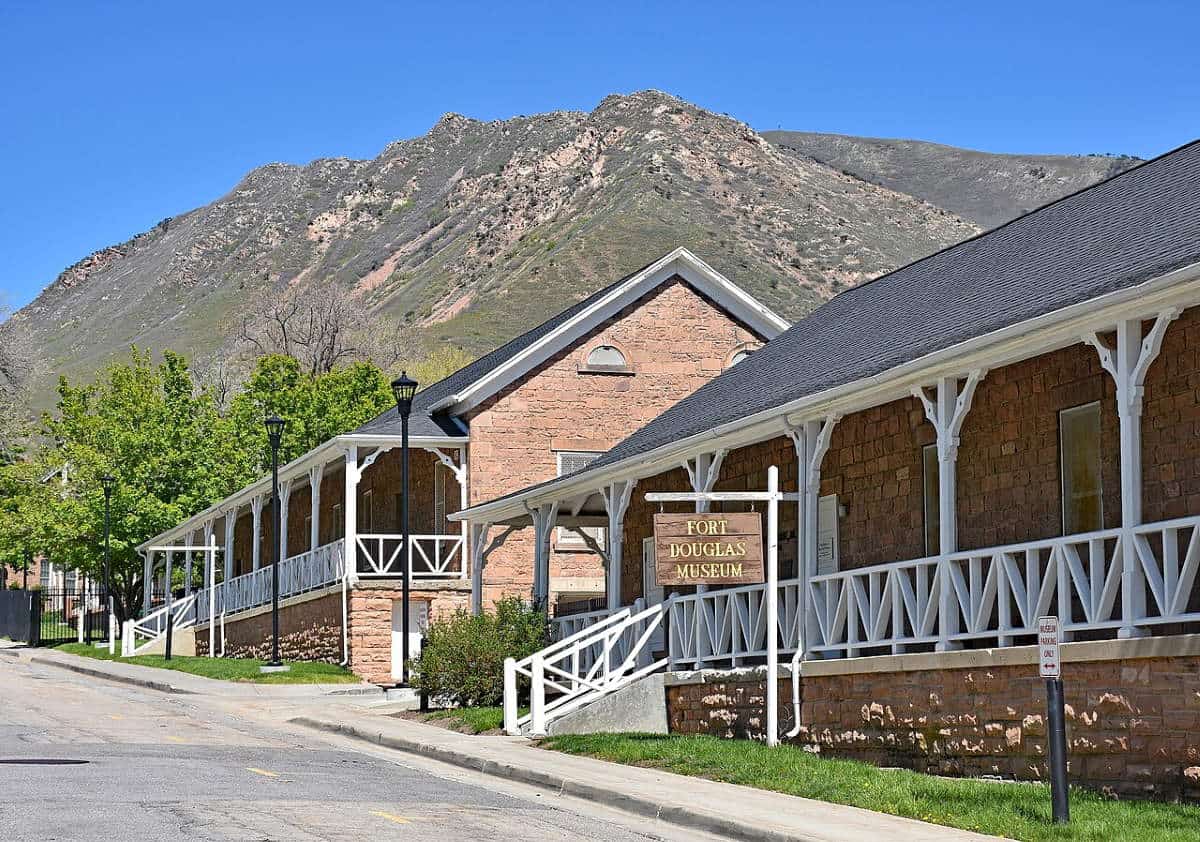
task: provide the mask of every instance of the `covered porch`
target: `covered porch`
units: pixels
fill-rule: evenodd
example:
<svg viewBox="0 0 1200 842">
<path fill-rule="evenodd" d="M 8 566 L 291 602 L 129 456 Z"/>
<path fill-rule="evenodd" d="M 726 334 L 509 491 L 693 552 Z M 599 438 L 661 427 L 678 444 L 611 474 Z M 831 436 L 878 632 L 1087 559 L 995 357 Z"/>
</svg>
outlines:
<svg viewBox="0 0 1200 842">
<path fill-rule="evenodd" d="M 461 580 L 467 577 L 465 540 L 467 528 L 447 521 L 447 516 L 466 506 L 466 438 L 410 438 L 410 543 L 404 548 L 401 523 L 400 436 L 343 435 L 280 468 L 280 598 L 284 598 L 366 580 L 399 580 L 406 564 L 415 587 L 421 583 Z M 144 559 L 144 615 L 153 611 L 180 568 L 183 572 L 180 598 L 195 596 L 195 621 L 234 615 L 270 603 L 273 589 L 274 523 L 269 476 L 139 547 Z M 214 544 L 219 551 L 207 554 L 188 548 Z"/>
</svg>

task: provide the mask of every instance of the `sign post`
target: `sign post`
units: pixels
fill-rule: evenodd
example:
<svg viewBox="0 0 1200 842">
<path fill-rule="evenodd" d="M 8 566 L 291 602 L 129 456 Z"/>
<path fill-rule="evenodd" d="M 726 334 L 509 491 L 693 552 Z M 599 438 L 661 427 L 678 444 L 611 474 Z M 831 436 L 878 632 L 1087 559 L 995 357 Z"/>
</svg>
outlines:
<svg viewBox="0 0 1200 842">
<path fill-rule="evenodd" d="M 783 499 L 798 499 L 798 495 L 779 492 L 779 467 L 770 466 L 766 492 L 698 492 L 688 493 L 652 492 L 645 495 L 647 502 L 766 502 L 767 515 L 765 569 L 761 520 L 757 513 L 720 514 L 655 515 L 655 558 L 657 583 L 665 585 L 698 584 L 741 584 L 765 581 L 767 679 L 766 684 L 766 742 L 768 746 L 778 746 L 778 506 Z"/>
<path fill-rule="evenodd" d="M 1061 632 L 1058 616 L 1047 616 L 1038 619 L 1038 647 L 1040 676 L 1046 679 L 1048 715 L 1048 733 L 1049 763 L 1053 822 L 1063 824 L 1069 822 L 1069 817 L 1064 700 L 1060 651 Z"/>
</svg>

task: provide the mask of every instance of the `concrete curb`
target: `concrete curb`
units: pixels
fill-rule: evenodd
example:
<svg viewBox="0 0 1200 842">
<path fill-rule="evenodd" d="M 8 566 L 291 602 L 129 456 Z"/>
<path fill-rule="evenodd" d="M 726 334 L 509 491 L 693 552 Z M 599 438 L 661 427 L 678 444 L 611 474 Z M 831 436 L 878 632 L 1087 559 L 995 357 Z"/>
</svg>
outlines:
<svg viewBox="0 0 1200 842">
<path fill-rule="evenodd" d="M 146 688 L 166 693 L 190 695 L 192 691 L 176 687 L 167 683 L 117 674 L 53 658 L 34 656 L 30 658 L 30 663 L 55 667 L 92 677 L 119 683 Z"/>
<path fill-rule="evenodd" d="M 399 751 L 423 756 L 496 777 L 528 784 L 560 794 L 568 795 L 647 818 L 656 819 L 676 826 L 749 842 L 812 842 L 826 838 L 776 832 L 675 804 L 623 793 L 556 775 L 502 763 L 436 745 L 389 735 L 351 725 L 299 716 L 288 722 L 321 731 L 339 734 Z"/>
</svg>

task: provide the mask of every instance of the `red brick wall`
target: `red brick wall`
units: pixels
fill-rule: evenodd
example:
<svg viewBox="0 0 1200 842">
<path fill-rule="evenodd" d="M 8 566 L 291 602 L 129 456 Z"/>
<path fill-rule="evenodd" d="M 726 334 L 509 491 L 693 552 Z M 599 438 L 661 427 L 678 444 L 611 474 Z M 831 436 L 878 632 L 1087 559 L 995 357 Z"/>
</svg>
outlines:
<svg viewBox="0 0 1200 842">
<path fill-rule="evenodd" d="M 398 587 L 361 583 L 349 592 L 349 629 L 350 669 L 369 683 L 394 684 L 392 674 L 392 604 L 402 598 L 402 590 Z M 450 616 L 455 610 L 468 610 L 470 591 L 466 582 L 439 586 L 434 589 L 417 589 L 412 592 L 412 602 L 429 602 L 429 617 L 431 622 Z"/>
<path fill-rule="evenodd" d="M 1147 521 L 1164 520 L 1200 513 L 1200 306 L 1185 310 L 1168 328 L 1159 357 L 1148 371 L 1145 383 L 1143 433 L 1143 519 Z"/>
<path fill-rule="evenodd" d="M 667 283 L 628 307 L 604 325 L 477 409 L 471 416 L 470 502 L 482 502 L 557 476 L 556 450 L 605 450 L 720 373 L 733 349 L 757 337 L 681 281 Z M 505 545 L 491 555 L 485 575 L 485 604 L 505 594 L 528 595 L 532 584 L 532 529 L 512 534 Z M 634 376 L 580 372 L 588 352 L 598 344 L 611 344 L 623 349 Z M 555 552 L 552 559 L 551 579 L 563 576 L 603 577 L 603 569 L 593 554 Z"/>
<path fill-rule="evenodd" d="M 802 677 L 801 730 L 794 742 L 823 754 L 950 776 L 992 776 L 1038 781 L 1046 776 L 1045 684 L 1031 665 Z M 1070 779 L 1121 796 L 1143 796 L 1200 801 L 1200 657 L 1171 657 L 1068 664 L 1065 685 Z M 667 687 L 671 731 L 722 736 L 762 739 L 765 684 L 760 675 L 710 678 L 706 683 Z M 780 681 L 780 724 L 783 733 L 793 724 L 790 680 Z"/>
<path fill-rule="evenodd" d="M 339 663 L 342 658 L 341 613 L 341 591 L 313 599 L 280 607 L 280 655 L 287 660 L 320 661 Z M 240 620 L 227 620 L 225 627 L 225 656 L 266 659 L 271 655 L 272 616 L 269 610 Z M 196 630 L 196 655 L 208 655 L 208 640 L 207 625 Z M 220 641 L 218 629 L 216 640 L 219 648 Z"/>
<path fill-rule="evenodd" d="M 1100 401 L 1102 449 L 1103 512 L 1105 527 L 1120 526 L 1119 430 L 1113 380 L 1100 366 L 1098 355 L 1093 347 L 1079 344 L 993 370 L 978 384 L 972 408 L 963 424 L 957 467 L 959 548 L 970 549 L 1053 537 L 1063 534 L 1059 429 L 1059 411 L 1084 404 Z"/>
</svg>

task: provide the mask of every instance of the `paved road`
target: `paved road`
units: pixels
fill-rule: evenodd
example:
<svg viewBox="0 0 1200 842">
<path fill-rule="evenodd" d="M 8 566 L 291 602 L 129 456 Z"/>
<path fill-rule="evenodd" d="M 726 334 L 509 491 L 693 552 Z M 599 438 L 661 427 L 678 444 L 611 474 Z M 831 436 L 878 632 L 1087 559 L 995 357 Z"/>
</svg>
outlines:
<svg viewBox="0 0 1200 842">
<path fill-rule="evenodd" d="M 712 839 L 456 768 L 298 729 L 285 723 L 290 711 L 278 702 L 223 704 L 207 698 L 174 696 L 86 678 L 57 669 L 0 658 L 0 840 L 83 840 L 109 842 L 132 840 L 389 840 L 577 840 Z"/>
</svg>

